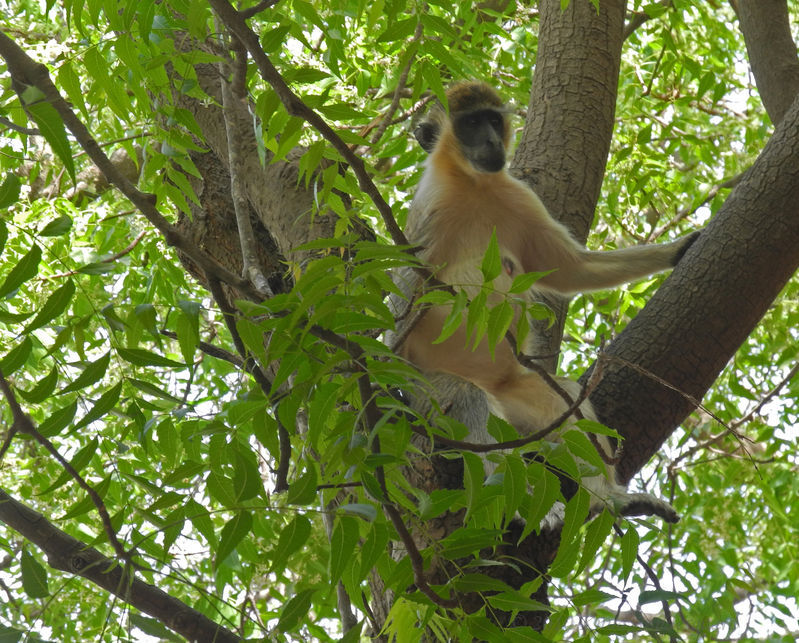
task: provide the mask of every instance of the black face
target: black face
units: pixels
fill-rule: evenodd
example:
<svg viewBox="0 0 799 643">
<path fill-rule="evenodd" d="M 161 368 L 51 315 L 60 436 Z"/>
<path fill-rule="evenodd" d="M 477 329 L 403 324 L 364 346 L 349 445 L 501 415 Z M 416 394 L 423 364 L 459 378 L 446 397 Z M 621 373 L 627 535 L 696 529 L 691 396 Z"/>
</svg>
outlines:
<svg viewBox="0 0 799 643">
<path fill-rule="evenodd" d="M 504 167 L 505 161 L 504 133 L 505 121 L 503 114 L 492 109 L 483 109 L 453 115 L 453 122 L 454 132 L 464 155 L 472 164 L 475 169 L 482 172 L 498 172 Z"/>
</svg>

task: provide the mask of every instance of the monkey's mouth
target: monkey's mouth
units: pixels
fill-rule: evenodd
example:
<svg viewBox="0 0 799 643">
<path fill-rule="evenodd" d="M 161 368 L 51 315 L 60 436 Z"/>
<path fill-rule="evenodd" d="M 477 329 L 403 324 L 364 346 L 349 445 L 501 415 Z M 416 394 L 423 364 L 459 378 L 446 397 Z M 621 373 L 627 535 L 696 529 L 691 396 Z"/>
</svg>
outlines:
<svg viewBox="0 0 799 643">
<path fill-rule="evenodd" d="M 472 162 L 474 167 L 479 171 L 489 173 L 495 173 L 500 171 L 504 168 L 505 162 L 504 154 L 493 154 L 475 158 Z"/>
</svg>

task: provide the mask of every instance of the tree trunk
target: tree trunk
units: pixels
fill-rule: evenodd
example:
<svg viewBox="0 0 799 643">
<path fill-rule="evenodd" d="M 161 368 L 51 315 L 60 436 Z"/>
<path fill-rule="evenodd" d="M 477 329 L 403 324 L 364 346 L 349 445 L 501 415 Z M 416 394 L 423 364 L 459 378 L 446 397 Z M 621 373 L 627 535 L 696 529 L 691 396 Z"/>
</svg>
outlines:
<svg viewBox="0 0 799 643">
<path fill-rule="evenodd" d="M 527 118 L 511 170 L 514 175 L 528 183 L 540 197 L 553 217 L 566 225 L 578 240 L 584 243 L 590 230 L 601 189 L 614 123 L 625 9 L 624 0 L 602 1 L 598 9 L 588 0 L 573 0 L 564 12 L 558 0 L 545 0 L 540 3 L 539 45 Z M 535 323 L 535 340 L 525 349 L 529 354 L 541 358 L 540 363 L 552 373 L 556 370 L 568 300 L 562 297 L 548 296 L 542 300 L 555 312 L 556 323 L 548 328 L 546 323 Z"/>
</svg>

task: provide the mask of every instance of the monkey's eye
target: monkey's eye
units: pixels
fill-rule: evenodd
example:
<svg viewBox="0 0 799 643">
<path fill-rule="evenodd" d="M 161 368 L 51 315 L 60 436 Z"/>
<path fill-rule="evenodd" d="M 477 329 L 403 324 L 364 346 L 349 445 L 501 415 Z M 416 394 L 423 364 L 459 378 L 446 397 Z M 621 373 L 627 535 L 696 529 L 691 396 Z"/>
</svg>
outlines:
<svg viewBox="0 0 799 643">
<path fill-rule="evenodd" d="M 501 129 L 503 122 L 503 118 L 498 114 L 493 112 L 488 115 L 488 121 L 490 126 L 497 130 Z"/>
</svg>

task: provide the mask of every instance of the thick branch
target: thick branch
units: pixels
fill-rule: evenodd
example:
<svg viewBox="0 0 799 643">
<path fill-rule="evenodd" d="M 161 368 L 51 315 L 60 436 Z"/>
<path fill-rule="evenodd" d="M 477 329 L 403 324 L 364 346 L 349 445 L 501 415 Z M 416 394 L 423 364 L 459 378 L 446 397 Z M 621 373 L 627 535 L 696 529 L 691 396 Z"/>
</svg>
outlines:
<svg viewBox="0 0 799 643">
<path fill-rule="evenodd" d="M 116 167 L 61 95 L 51 80 L 46 66 L 35 62 L 12 40 L 0 31 L 0 55 L 5 59 L 12 77 L 18 86 L 35 86 L 43 93 L 45 98 L 54 108 L 78 143 L 111 183 L 125 195 L 164 236 L 167 243 L 183 251 L 205 270 L 256 300 L 266 298 L 246 280 L 232 273 L 195 245 L 176 231 L 175 227 L 163 216 L 156 206 L 154 195 L 142 192 L 125 176 Z"/>
<path fill-rule="evenodd" d="M 799 92 L 799 62 L 796 45 L 792 37 L 786 0 L 736 0 L 731 3 L 736 11 L 747 49 L 749 60 L 758 90 L 769 117 L 775 125 L 781 121 Z"/>
<path fill-rule="evenodd" d="M 209 619 L 204 615 L 156 587 L 134 577 L 114 559 L 107 558 L 95 549 L 60 530 L 50 523 L 41 515 L 0 489 L 0 521 L 12 528 L 38 547 L 47 555 L 49 565 L 55 569 L 79 575 L 121 599 L 138 610 L 157 619 L 170 629 L 191 641 L 213 641 L 217 643 L 233 643 L 241 640 L 238 636 Z"/>
<path fill-rule="evenodd" d="M 645 308 L 606 350 L 610 357 L 604 378 L 591 398 L 601 420 L 627 437 L 641 438 L 628 441 L 619 471 L 625 481 L 645 463 L 675 428 L 695 408 L 689 397 L 699 400 L 762 317 L 799 265 L 799 98 L 789 110 L 751 169 L 745 174 L 710 224 Z M 676 391 L 613 360 L 613 355 L 637 365 L 676 387 Z"/>
<path fill-rule="evenodd" d="M 336 133 L 321 116 L 309 108 L 289 87 L 260 45 L 258 36 L 247 25 L 242 14 L 235 10 L 227 0 L 209 0 L 211 6 L 230 31 L 243 43 L 256 65 L 263 79 L 269 83 L 275 91 L 289 114 L 303 119 L 313 127 L 337 150 L 352 169 L 362 190 L 375 204 L 394 242 L 400 245 L 409 245 L 396 221 L 390 207 L 368 174 L 364 163 Z"/>
</svg>

